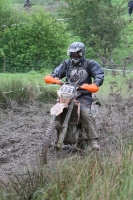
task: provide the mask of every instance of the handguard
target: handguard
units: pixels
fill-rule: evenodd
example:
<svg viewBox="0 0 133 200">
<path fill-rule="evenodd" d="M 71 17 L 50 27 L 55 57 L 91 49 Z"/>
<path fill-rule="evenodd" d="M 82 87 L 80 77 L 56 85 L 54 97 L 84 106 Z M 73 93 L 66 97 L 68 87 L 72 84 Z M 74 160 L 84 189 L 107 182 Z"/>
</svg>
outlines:
<svg viewBox="0 0 133 200">
<path fill-rule="evenodd" d="M 61 83 L 59 79 L 58 78 L 54 78 L 50 75 L 46 75 L 44 78 L 44 82 L 48 84 L 57 84 L 61 85 Z"/>
<path fill-rule="evenodd" d="M 99 89 L 99 88 L 95 83 L 91 84 L 85 84 L 87 83 L 83 84 L 84 85 L 80 86 L 80 88 L 88 91 L 92 93 L 94 93 L 98 91 Z"/>
</svg>

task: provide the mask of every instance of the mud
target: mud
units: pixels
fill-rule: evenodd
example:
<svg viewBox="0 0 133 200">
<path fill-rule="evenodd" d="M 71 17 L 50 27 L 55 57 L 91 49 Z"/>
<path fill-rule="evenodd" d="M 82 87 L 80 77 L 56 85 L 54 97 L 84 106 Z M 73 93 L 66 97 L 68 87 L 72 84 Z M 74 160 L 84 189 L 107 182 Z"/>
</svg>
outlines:
<svg viewBox="0 0 133 200">
<path fill-rule="evenodd" d="M 49 105 L 33 104 L 35 105 L 26 105 L 22 107 L 18 107 L 12 110 L 1 110 L 0 119 L 0 174 L 0 178 L 7 178 L 8 175 L 24 173 L 25 169 L 26 168 L 35 165 L 37 161 L 38 151 L 42 142 L 44 138 L 44 133 L 47 126 L 49 122 Z"/>
<path fill-rule="evenodd" d="M 7 180 L 9 176 L 14 174 L 23 175 L 28 167 L 29 168 L 36 166 L 39 161 L 40 148 L 44 139 L 44 134 L 46 129 L 49 124 L 50 118 L 50 114 L 49 110 L 51 106 L 50 104 L 46 104 L 35 102 L 28 105 L 24 105 L 21 107 L 17 106 L 11 109 L 3 110 L 1 108 L 0 115 L 0 179 Z M 102 155 L 110 154 L 112 155 L 121 148 L 122 144 L 131 141 L 133 133 L 133 102 L 131 97 L 126 99 L 122 99 L 119 97 L 109 97 L 111 98 L 100 99 L 101 103 L 101 106 L 98 106 L 98 114 L 96 117 L 96 121 L 100 137 L 101 151 Z M 63 150 L 64 155 L 67 153 Z"/>
</svg>

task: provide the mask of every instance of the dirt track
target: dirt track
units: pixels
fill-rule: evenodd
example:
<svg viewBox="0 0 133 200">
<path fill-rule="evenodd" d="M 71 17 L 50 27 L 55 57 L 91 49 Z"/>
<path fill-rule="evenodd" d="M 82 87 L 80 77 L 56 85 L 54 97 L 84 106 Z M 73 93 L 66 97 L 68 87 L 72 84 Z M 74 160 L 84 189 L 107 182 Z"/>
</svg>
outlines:
<svg viewBox="0 0 133 200">
<path fill-rule="evenodd" d="M 49 123 L 50 117 L 49 108 L 50 110 L 50 105 L 44 105 L 41 103 L 35 103 L 31 105 L 26 105 L 22 107 L 14 107 L 13 110 L 1 110 L 0 119 L 0 178 L 6 179 L 8 175 L 17 174 L 23 174 L 27 166 L 28 167 L 33 167 L 37 162 L 41 144 L 44 138 L 44 134 L 45 130 Z M 99 107 L 99 113 L 96 118 L 98 129 L 100 136 L 101 150 L 102 154 L 110 153 L 113 154 L 121 145 L 121 141 L 128 141 L 132 139 L 133 123 L 133 103 L 132 99 L 123 100 L 119 98 L 119 102 L 116 98 L 112 98 L 111 101 L 107 100 L 102 103 L 101 107 Z"/>
</svg>

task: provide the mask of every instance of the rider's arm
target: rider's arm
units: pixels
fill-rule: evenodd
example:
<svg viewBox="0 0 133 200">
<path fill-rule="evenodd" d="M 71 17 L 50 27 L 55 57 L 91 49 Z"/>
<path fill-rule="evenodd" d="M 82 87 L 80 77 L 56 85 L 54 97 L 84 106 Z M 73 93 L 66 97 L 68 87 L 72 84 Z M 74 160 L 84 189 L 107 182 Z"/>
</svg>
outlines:
<svg viewBox="0 0 133 200">
<path fill-rule="evenodd" d="M 91 75 L 94 79 L 94 81 L 93 84 L 94 82 L 97 86 L 101 86 L 103 84 L 104 78 L 104 72 L 100 65 L 94 60 L 90 60 L 89 62 L 89 66 L 88 66 L 90 69 Z"/>
<path fill-rule="evenodd" d="M 60 79 L 64 78 L 66 75 L 66 68 L 67 66 L 66 61 L 63 61 L 59 66 L 55 68 L 55 69 L 51 74 L 51 76 L 56 77 Z"/>
</svg>

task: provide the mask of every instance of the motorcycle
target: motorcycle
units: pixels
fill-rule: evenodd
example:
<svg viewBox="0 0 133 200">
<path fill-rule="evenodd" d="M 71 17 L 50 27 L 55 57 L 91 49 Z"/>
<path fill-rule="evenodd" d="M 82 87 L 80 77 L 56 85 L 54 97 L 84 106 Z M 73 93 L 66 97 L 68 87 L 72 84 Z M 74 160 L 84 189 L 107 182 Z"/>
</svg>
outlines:
<svg viewBox="0 0 133 200">
<path fill-rule="evenodd" d="M 59 78 L 54 78 L 50 75 L 47 75 L 44 79 L 45 83 L 50 84 L 57 84 L 61 86 L 59 90 L 57 92 L 57 96 L 58 96 L 56 104 L 50 109 L 50 112 L 52 116 L 52 118 L 48 127 L 45 133 L 45 137 L 44 141 L 42 145 L 42 150 L 41 155 L 43 164 L 46 164 L 48 161 L 48 157 L 50 161 L 50 147 L 52 146 L 56 151 L 60 150 L 63 144 L 68 145 L 75 145 L 76 149 L 80 149 L 84 148 L 85 141 L 87 143 L 88 140 L 84 131 L 80 117 L 80 102 L 77 101 L 76 98 L 81 95 L 78 91 L 78 89 L 83 89 L 93 93 L 97 92 L 100 88 L 94 84 L 84 84 L 81 86 L 78 85 L 79 82 L 75 83 L 67 82 L 62 82 L 64 81 L 57 79 Z M 54 136 L 54 141 L 52 145 L 52 134 L 53 136 L 55 129 L 56 131 L 56 139 Z M 94 111 L 94 107 L 93 105 L 93 109 Z"/>
</svg>

